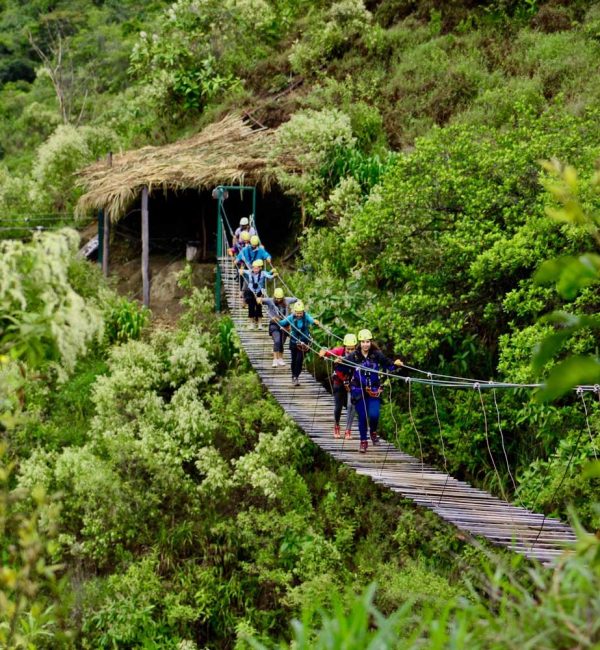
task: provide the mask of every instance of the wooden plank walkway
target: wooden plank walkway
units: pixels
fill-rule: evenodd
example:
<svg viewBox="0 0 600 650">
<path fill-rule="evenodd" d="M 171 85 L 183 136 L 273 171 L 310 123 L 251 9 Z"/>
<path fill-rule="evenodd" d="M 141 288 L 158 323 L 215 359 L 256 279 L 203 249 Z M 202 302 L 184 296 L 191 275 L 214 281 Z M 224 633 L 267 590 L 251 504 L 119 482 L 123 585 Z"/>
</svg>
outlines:
<svg viewBox="0 0 600 650">
<path fill-rule="evenodd" d="M 229 308 L 244 350 L 262 381 L 286 412 L 306 433 L 313 441 L 339 461 L 353 468 L 357 473 L 369 476 L 374 481 L 429 509 L 468 534 L 483 537 L 494 544 L 505 547 L 546 564 L 550 563 L 562 553 L 566 544 L 577 539 L 572 528 L 560 521 L 508 503 L 425 464 L 384 441 L 377 447 L 370 446 L 366 455 L 358 452 L 358 434 L 355 430 L 351 440 L 333 438 L 333 405 L 331 395 L 304 369 L 300 377 L 300 386 L 292 387 L 288 353 L 285 349 L 286 367 L 272 368 L 272 339 L 268 336 L 266 321 L 263 330 L 248 329 L 247 309 L 240 298 L 238 280 L 229 258 L 219 258 Z"/>
</svg>

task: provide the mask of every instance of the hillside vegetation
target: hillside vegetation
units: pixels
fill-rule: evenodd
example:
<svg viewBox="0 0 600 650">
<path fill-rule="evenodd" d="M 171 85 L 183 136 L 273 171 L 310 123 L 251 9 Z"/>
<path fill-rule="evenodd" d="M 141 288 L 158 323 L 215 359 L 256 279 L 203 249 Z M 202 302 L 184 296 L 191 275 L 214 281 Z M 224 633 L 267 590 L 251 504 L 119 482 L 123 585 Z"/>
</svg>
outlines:
<svg viewBox="0 0 600 650">
<path fill-rule="evenodd" d="M 338 466 L 307 441 L 263 391 L 240 349 L 229 318 L 213 316 L 210 294 L 192 287 L 189 272 L 182 275 L 185 313 L 174 330 L 149 327 L 149 313 L 111 291 L 95 269 L 75 257 L 77 234 L 68 229 L 19 238 L 33 226 L 72 224 L 72 210 L 83 189 L 76 183 L 76 170 L 111 151 L 171 142 L 235 111 L 277 130 L 272 158 L 279 185 L 298 205 L 299 222 L 289 224 L 301 247 L 285 277 L 325 325 L 339 335 L 368 326 L 385 350 L 426 371 L 529 385 L 549 376 L 550 393 L 524 389 L 489 392 L 392 386 L 384 407 L 382 432 L 406 450 L 497 495 L 595 531 L 600 526 L 598 448 L 600 393 L 568 391 L 575 384 L 600 384 L 597 341 L 600 124 L 600 3 L 523 0 L 332 1 L 280 0 L 93 0 L 0 1 L 0 456 L 0 645 L 12 648 L 237 648 L 264 647 L 325 648 L 586 648 L 600 643 L 600 555 L 597 537 L 581 530 L 577 552 L 549 570 L 469 545 L 438 519 Z M 282 156 L 297 160 L 295 173 L 276 167 Z"/>
</svg>

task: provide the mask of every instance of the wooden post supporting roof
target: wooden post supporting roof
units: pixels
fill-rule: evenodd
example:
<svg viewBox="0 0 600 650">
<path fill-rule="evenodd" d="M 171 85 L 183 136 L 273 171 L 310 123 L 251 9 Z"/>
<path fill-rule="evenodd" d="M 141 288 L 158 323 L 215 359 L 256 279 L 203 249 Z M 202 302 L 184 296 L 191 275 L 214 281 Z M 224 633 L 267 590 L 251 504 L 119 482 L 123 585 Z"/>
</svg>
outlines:
<svg viewBox="0 0 600 650">
<path fill-rule="evenodd" d="M 101 254 L 102 264 L 102 270 L 104 277 L 108 276 L 109 264 L 110 234 L 110 218 L 104 214 L 104 210 L 103 212 L 102 221 L 103 230 L 102 237 L 102 250 Z M 112 167 L 112 152 L 107 153 L 107 163 L 108 167 Z"/>
<path fill-rule="evenodd" d="M 106 217 L 103 210 L 101 210 L 102 216 L 103 235 L 102 238 L 102 272 L 105 277 L 108 277 L 109 265 L 110 234 L 110 218 Z"/>
<path fill-rule="evenodd" d="M 142 187 L 142 210 L 141 214 L 142 222 L 141 226 L 142 242 L 142 271 L 143 293 L 143 304 L 149 308 L 150 298 L 149 258 L 149 222 L 148 199 L 148 186 Z"/>
</svg>

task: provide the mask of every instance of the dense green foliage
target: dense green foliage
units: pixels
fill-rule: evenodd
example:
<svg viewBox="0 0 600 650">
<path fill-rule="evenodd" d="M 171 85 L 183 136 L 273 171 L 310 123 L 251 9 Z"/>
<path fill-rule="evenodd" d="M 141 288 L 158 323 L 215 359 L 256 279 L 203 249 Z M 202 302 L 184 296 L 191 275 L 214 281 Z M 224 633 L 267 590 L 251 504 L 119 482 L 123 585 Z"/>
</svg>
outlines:
<svg viewBox="0 0 600 650">
<path fill-rule="evenodd" d="M 8 241 L 0 243 L 0 353 L 8 354 L 12 359 L 24 359 L 32 368 L 50 361 L 67 370 L 72 369 L 79 354 L 86 350 L 91 341 L 102 336 L 103 322 L 97 306 L 92 300 L 86 302 L 74 285 L 74 276 L 78 262 L 74 258 L 79 236 L 74 231 L 65 230 L 45 235 L 36 235 L 32 243 L 27 244 L 17 241 Z"/>
<path fill-rule="evenodd" d="M 237 347 L 222 346 L 227 321 L 215 321 L 208 292 L 195 291 L 185 300 L 189 311 L 176 332 L 158 331 L 140 341 L 129 341 L 81 361 L 58 395 L 48 387 L 48 378 L 28 374 L 18 423 L 8 424 L 7 439 L 13 453 L 19 451 L 19 468 L 13 494 L 60 493 L 60 510 L 40 502 L 31 515 L 44 536 L 56 535 L 50 550 L 52 561 L 65 567 L 79 614 L 67 623 L 76 647 L 178 647 L 184 641 L 228 648 L 233 636 L 251 634 L 284 634 L 291 613 L 326 606 L 333 594 L 355 584 L 357 589 L 374 578 L 383 584 L 377 599 L 388 614 L 405 595 L 406 585 L 418 584 L 424 599 L 441 603 L 461 592 L 448 550 L 469 559 L 473 552 L 449 536 L 445 526 L 428 513 L 422 513 L 330 462 L 287 421 L 278 406 L 265 397 L 255 375 L 249 372 Z M 33 630 L 26 639 L 39 644 Z"/>
<path fill-rule="evenodd" d="M 489 0 L 483 3 L 402 0 L 315 2 L 284 0 L 98 0 L 0 1 L 0 239 L 68 222 L 79 194 L 76 170 L 113 150 L 173 141 L 231 110 L 247 110 L 262 123 L 278 127 L 272 158 L 279 185 L 300 207 L 301 250 L 291 282 L 316 315 L 338 334 L 368 325 L 386 350 L 427 371 L 526 384 L 550 375 L 543 402 L 529 390 L 491 391 L 435 389 L 400 382 L 387 386 L 381 431 L 403 448 L 524 506 L 565 517 L 570 509 L 588 529 L 598 528 L 598 472 L 583 469 L 598 455 L 599 401 L 565 389 L 598 376 L 598 185 L 600 81 L 594 71 L 600 58 L 600 4 L 590 1 Z M 434 515 L 422 512 L 332 462 L 307 441 L 263 392 L 239 348 L 230 320 L 214 318 L 208 293 L 193 289 L 189 269 L 182 278 L 185 311 L 176 329 L 148 331 L 149 313 L 108 290 L 98 274 L 74 256 L 77 242 L 71 230 L 0 245 L 0 430 L 6 444 L 0 470 L 0 642 L 9 647 L 238 648 L 281 645 L 302 648 L 431 647 L 594 647 L 598 642 L 598 541 L 582 533 L 577 554 L 550 571 L 514 563 L 502 569 L 481 549 L 466 545 Z M 294 169 L 277 167 L 280 159 L 294 159 Z"/>
</svg>

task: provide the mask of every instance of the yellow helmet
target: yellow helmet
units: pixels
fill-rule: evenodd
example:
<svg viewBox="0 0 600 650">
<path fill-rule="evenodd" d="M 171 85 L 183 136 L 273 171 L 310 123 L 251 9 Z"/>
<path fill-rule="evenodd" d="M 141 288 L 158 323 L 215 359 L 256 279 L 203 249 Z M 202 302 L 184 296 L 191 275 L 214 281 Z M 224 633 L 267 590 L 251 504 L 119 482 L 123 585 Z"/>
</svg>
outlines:
<svg viewBox="0 0 600 650">
<path fill-rule="evenodd" d="M 352 333 L 349 333 L 344 336 L 343 343 L 344 347 L 352 347 L 357 345 L 357 339 L 356 335 Z"/>
<path fill-rule="evenodd" d="M 284 297 L 284 292 L 282 288 L 280 287 L 279 287 L 274 290 L 274 298 L 279 299 L 283 299 Z"/>
<path fill-rule="evenodd" d="M 242 231 L 240 234 L 240 239 L 245 242 L 251 241 L 250 240 L 251 237 L 249 232 L 247 231 Z"/>
<path fill-rule="evenodd" d="M 358 340 L 361 341 L 370 341 L 373 339 L 373 335 L 369 329 L 363 329 L 359 331 L 358 336 Z"/>
<path fill-rule="evenodd" d="M 250 242 L 252 246 L 256 246 L 260 244 L 260 241 L 258 236 L 257 235 L 253 235 L 250 239 Z"/>
<path fill-rule="evenodd" d="M 257 267 L 262 268 L 264 265 L 264 263 L 262 259 L 257 259 L 252 262 L 252 267 Z"/>
<path fill-rule="evenodd" d="M 293 306 L 293 311 L 296 313 L 300 313 L 304 311 L 304 305 L 302 301 L 297 301 Z"/>
</svg>

